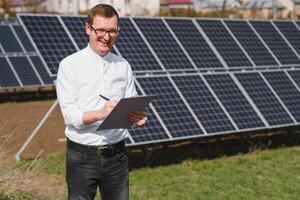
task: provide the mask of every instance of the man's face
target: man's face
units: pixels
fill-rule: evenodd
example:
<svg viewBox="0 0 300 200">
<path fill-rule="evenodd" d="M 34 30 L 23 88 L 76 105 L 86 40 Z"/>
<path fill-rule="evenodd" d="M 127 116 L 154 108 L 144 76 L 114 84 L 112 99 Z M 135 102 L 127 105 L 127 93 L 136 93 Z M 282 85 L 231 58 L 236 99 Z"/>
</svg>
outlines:
<svg viewBox="0 0 300 200">
<path fill-rule="evenodd" d="M 89 36 L 90 47 L 91 47 L 94 52 L 101 56 L 104 56 L 109 53 L 110 50 L 116 41 L 117 35 L 118 25 L 118 20 L 116 16 L 110 17 L 112 18 L 108 18 L 101 16 L 98 15 L 94 17 L 92 25 L 86 24 L 86 32 Z"/>
</svg>

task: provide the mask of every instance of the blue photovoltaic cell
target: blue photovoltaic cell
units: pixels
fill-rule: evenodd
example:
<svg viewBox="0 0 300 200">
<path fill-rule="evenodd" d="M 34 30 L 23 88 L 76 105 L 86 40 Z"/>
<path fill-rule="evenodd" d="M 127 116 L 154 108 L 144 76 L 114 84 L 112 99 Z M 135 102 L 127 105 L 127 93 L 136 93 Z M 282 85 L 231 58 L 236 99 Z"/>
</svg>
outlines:
<svg viewBox="0 0 300 200">
<path fill-rule="evenodd" d="M 245 97 L 232 79 L 228 74 L 221 74 L 217 75 L 203 75 L 223 105 L 238 127 L 240 129 L 249 129 L 263 127 L 265 126 Z"/>
<path fill-rule="evenodd" d="M 172 78 L 189 104 L 203 126 L 207 133 L 218 133 L 223 132 L 234 131 L 235 129 L 231 122 L 209 90 L 199 75 L 194 75 L 192 76 L 173 76 Z"/>
<path fill-rule="evenodd" d="M 14 25 L 13 28 L 15 31 L 20 40 L 20 41 L 27 52 L 34 52 L 35 50 L 31 42 L 25 32 L 22 26 L 18 25 Z"/>
<path fill-rule="evenodd" d="M 225 20 L 226 25 L 227 25 L 240 43 L 257 66 L 275 65 L 279 65 L 278 64 L 267 49 L 259 39 L 258 37 L 251 28 L 246 21 L 235 21 Z"/>
<path fill-rule="evenodd" d="M 73 38 L 80 49 L 82 49 L 86 47 L 89 41 L 89 37 L 86 32 L 85 27 L 87 17 L 66 17 L 62 16 L 61 18 L 68 29 Z"/>
<path fill-rule="evenodd" d="M 264 76 L 267 80 L 285 105 L 296 120 L 298 122 L 300 122 L 300 93 L 295 86 L 291 81 L 287 75 L 282 70 L 281 72 L 277 71 L 278 72 L 264 72 L 263 74 Z"/>
<path fill-rule="evenodd" d="M 168 129 L 173 138 L 186 137 L 195 135 L 199 135 L 203 134 L 203 132 L 183 101 L 167 77 L 151 77 L 147 78 L 138 78 L 138 81 L 147 95 L 155 95 L 158 97 L 152 102 L 159 115 L 162 120 Z"/>
<path fill-rule="evenodd" d="M 285 37 L 297 52 L 299 55 L 300 53 L 300 39 L 299 41 L 300 35 L 300 31 L 293 22 L 289 21 L 274 21 L 274 24 L 278 27 L 280 31 Z"/>
<path fill-rule="evenodd" d="M 220 68 L 224 67 L 222 65 L 216 56 L 202 36 L 191 20 L 175 19 L 165 19 L 177 37 L 188 53 L 198 68 Z"/>
<path fill-rule="evenodd" d="M 24 86 L 40 85 L 41 83 L 37 77 L 31 65 L 27 59 L 26 57 L 10 57 L 9 59 L 21 80 Z"/>
<path fill-rule="evenodd" d="M 45 84 L 53 84 L 53 80 L 50 76 L 41 60 L 38 56 L 31 56 L 30 58 L 32 62 L 37 70 L 42 79 Z"/>
<path fill-rule="evenodd" d="M 251 66 L 252 68 L 252 65 L 248 59 L 244 54 L 237 44 L 223 25 L 221 21 L 219 20 L 196 20 L 214 45 L 229 67 L 247 67 Z"/>
<path fill-rule="evenodd" d="M 156 141 L 170 139 L 169 137 L 164 130 L 162 126 L 155 115 L 151 108 L 147 107 L 145 111 L 148 113 L 148 118 L 147 122 L 144 127 L 133 129 L 129 129 L 129 132 L 131 136 L 135 143 L 147 142 L 151 142 Z"/>
<path fill-rule="evenodd" d="M 175 69 L 194 69 L 192 65 L 178 44 L 161 19 L 134 18 L 134 20 L 153 49 L 165 68 L 170 70 Z"/>
<path fill-rule="evenodd" d="M 0 43 L 2 46 L 5 52 L 23 52 L 20 45 L 19 44 L 13 33 L 8 25 L 2 26 L 1 24 L 0 26 L 0 35 L 1 35 L 0 39 Z"/>
<path fill-rule="evenodd" d="M 300 64 L 300 60 L 298 58 L 292 50 L 269 21 L 250 21 L 250 22 L 272 51 L 282 64 Z"/>
<path fill-rule="evenodd" d="M 300 71 L 296 70 L 292 70 L 294 71 L 288 71 L 289 74 L 292 78 L 299 88 L 300 88 Z"/>
<path fill-rule="evenodd" d="M 262 78 L 258 73 L 237 73 L 235 75 L 250 97 L 262 114 L 269 124 L 271 126 L 277 126 L 281 125 L 292 124 L 293 122 L 278 100 L 269 88 L 265 82 Z"/>
<path fill-rule="evenodd" d="M 122 18 L 120 21 L 120 27 L 121 29 L 119 37 L 118 35 L 118 40 L 116 44 L 117 48 L 122 56 L 129 61 L 134 71 L 145 70 L 162 70 L 162 69 L 157 61 L 140 35 L 137 31 L 134 26 L 128 18 Z"/>
<path fill-rule="evenodd" d="M 20 18 L 23 22 L 25 26 L 35 43 L 52 74 L 57 74 L 59 63 L 63 58 L 77 51 L 73 44 L 67 33 L 66 33 L 57 16 L 25 16 L 21 15 Z"/>
<path fill-rule="evenodd" d="M 150 107 L 146 107 L 145 112 L 147 112 L 148 116 L 148 119 L 146 124 L 142 127 L 137 128 L 133 129 L 129 129 L 129 132 L 131 136 L 135 143 L 147 142 L 151 142 L 160 140 L 164 140 L 169 139 L 169 137 L 166 133 L 161 124 L 158 120 L 152 109 Z M 143 95 L 142 94 L 138 87 L 136 87 L 137 91 L 139 95 Z"/>
<path fill-rule="evenodd" d="M 6 58 L 2 57 L 0 57 L 0 76 L 0 88 L 3 87 L 7 87 L 20 86 L 20 85 L 17 80 L 17 79 L 14 74 L 7 61 Z"/>
</svg>

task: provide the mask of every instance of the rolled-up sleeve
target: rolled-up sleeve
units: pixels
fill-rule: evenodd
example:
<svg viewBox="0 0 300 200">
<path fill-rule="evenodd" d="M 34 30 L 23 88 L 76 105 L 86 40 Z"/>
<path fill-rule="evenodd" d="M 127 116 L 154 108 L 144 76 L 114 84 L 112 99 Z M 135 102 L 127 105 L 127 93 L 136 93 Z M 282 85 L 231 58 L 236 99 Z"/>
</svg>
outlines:
<svg viewBox="0 0 300 200">
<path fill-rule="evenodd" d="M 66 59 L 65 59 L 60 62 L 57 78 L 56 86 L 57 98 L 61 109 L 65 124 L 68 126 L 70 125 L 77 129 L 81 129 L 85 127 L 87 126 L 83 124 L 82 119 L 84 111 L 79 108 L 77 98 L 76 78 L 76 74 L 74 68 L 72 70 L 72 67 L 70 63 L 68 63 Z"/>
</svg>

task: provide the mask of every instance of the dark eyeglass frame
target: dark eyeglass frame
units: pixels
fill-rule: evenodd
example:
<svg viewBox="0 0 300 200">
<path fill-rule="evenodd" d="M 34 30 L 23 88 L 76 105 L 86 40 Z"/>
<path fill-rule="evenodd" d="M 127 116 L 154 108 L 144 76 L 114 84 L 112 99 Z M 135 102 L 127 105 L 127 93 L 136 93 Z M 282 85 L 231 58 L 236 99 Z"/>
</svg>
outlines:
<svg viewBox="0 0 300 200">
<path fill-rule="evenodd" d="M 96 35 L 98 35 L 102 37 L 103 37 L 107 34 L 109 34 L 110 37 L 117 37 L 119 35 L 120 29 L 118 26 L 116 29 L 112 29 L 106 30 L 102 28 L 100 28 L 96 29 L 93 25 L 89 25 Z"/>
</svg>

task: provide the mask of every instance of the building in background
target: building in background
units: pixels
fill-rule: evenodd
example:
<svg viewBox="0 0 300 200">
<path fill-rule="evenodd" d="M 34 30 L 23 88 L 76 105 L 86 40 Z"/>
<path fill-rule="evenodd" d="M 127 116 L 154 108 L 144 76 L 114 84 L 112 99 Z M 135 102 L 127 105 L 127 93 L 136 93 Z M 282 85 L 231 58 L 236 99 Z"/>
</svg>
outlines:
<svg viewBox="0 0 300 200">
<path fill-rule="evenodd" d="M 194 5 L 193 0 L 160 0 L 160 8 L 163 9 L 176 9 L 180 8 L 187 9 L 193 9 L 194 7 Z"/>
<path fill-rule="evenodd" d="M 300 0 L 245 0 L 242 6 L 241 13 L 242 13 L 244 18 L 279 18 L 292 19 L 299 18 L 300 16 Z"/>
<path fill-rule="evenodd" d="M 194 0 L 194 3 L 196 11 L 207 12 L 213 11 L 215 10 L 219 10 L 223 8 L 228 9 L 239 9 L 241 5 L 240 1 L 236 0 Z"/>
<path fill-rule="evenodd" d="M 87 14 L 87 11 L 95 5 L 99 3 L 106 3 L 114 6 L 121 16 L 152 16 L 156 15 L 181 16 L 220 17 L 243 18 L 282 18 L 293 19 L 300 18 L 300 0 L 0 0 L 0 15 L 12 16 L 16 13 L 24 12 L 43 13 L 51 13 L 69 15 Z M 221 13 L 225 13 L 229 11 L 227 15 Z"/>
<path fill-rule="evenodd" d="M 160 5 L 160 0 L 99 0 L 0 0 L 0 4 L 1 8 L 0 11 L 8 13 L 27 12 L 52 13 L 70 15 L 86 14 L 88 10 L 97 4 L 102 3 L 113 5 L 120 15 L 121 16 L 136 16 L 155 15 L 159 11 Z M 1 2 L 5 2 L 5 5 L 1 6 Z M 5 7 L 9 7 L 9 9 L 3 8 Z"/>
<path fill-rule="evenodd" d="M 49 12 L 64 14 L 71 14 L 75 15 L 78 14 L 85 13 L 96 4 L 103 3 L 113 5 L 118 12 L 120 16 L 135 16 L 154 15 L 158 12 L 159 8 L 159 0 L 144 1 L 142 0 L 45 0 L 41 5 L 43 9 Z"/>
</svg>

